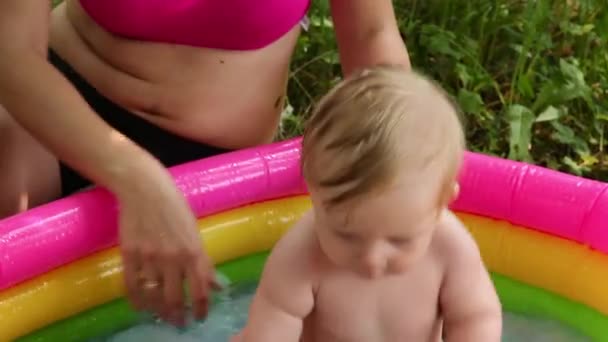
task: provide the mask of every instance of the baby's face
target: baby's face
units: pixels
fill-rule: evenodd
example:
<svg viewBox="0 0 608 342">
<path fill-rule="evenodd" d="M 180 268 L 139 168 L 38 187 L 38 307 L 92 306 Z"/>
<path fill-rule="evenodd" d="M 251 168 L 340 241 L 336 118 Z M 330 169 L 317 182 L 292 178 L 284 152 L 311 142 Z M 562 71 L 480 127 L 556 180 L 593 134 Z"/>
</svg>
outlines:
<svg viewBox="0 0 608 342">
<path fill-rule="evenodd" d="M 425 189 L 425 184 L 396 186 L 377 195 L 369 196 L 350 205 L 346 204 L 335 208 L 328 209 L 318 204 L 323 195 L 322 191 L 310 191 L 315 211 L 315 226 L 321 248 L 330 260 L 337 266 L 346 268 L 366 277 L 372 278 L 404 272 L 422 256 L 426 253 L 439 219 L 442 208 L 438 207 L 436 192 Z"/>
</svg>

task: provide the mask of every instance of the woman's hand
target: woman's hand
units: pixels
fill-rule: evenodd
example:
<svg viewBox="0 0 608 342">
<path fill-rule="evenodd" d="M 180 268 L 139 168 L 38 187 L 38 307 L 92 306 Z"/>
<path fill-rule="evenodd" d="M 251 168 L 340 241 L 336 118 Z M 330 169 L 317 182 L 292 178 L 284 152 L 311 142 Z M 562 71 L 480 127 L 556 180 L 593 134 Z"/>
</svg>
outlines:
<svg viewBox="0 0 608 342">
<path fill-rule="evenodd" d="M 237 334 L 235 334 L 230 338 L 230 342 L 242 342 L 243 340 L 243 335 L 242 331 Z"/>
<path fill-rule="evenodd" d="M 185 292 L 183 287 L 184 281 L 188 285 L 195 319 L 200 319 L 206 316 L 209 303 L 209 290 L 220 288 L 214 276 L 213 264 L 203 250 L 196 220 L 187 203 L 167 173 L 163 173 L 149 182 L 133 178 L 132 182 L 139 184 L 129 186 L 130 192 L 118 194 L 120 206 L 120 219 L 119 223 L 120 247 L 123 255 L 124 271 L 128 297 L 136 309 L 150 311 L 157 314 L 161 318 L 176 325 L 184 325 Z"/>
</svg>

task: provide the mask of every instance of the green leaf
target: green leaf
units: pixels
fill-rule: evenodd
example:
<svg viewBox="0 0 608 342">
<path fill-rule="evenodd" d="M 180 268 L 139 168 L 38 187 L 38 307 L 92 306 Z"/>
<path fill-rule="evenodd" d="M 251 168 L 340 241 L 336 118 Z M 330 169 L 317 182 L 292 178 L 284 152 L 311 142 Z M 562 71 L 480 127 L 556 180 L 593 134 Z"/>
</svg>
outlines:
<svg viewBox="0 0 608 342">
<path fill-rule="evenodd" d="M 576 139 L 576 135 L 573 130 L 569 127 L 558 122 L 552 122 L 552 125 L 555 130 L 554 135 L 553 133 L 553 138 L 561 143 L 565 144 L 570 145 L 574 144 Z"/>
<path fill-rule="evenodd" d="M 556 102 L 559 97 L 560 87 L 554 81 L 550 80 L 543 84 L 539 92 L 536 97 L 536 99 L 532 107 L 533 110 L 538 110 L 548 105 Z"/>
<path fill-rule="evenodd" d="M 566 32 L 576 36 L 580 36 L 588 33 L 594 30 L 595 26 L 592 24 L 579 25 L 579 24 L 564 22 L 566 23 L 562 23 L 562 29 Z"/>
<path fill-rule="evenodd" d="M 576 134 L 574 130 L 570 127 L 563 124 L 557 121 L 552 121 L 551 124 L 556 131 L 551 135 L 553 139 L 572 148 L 578 155 L 584 155 L 589 153 L 589 148 L 585 140 Z"/>
<path fill-rule="evenodd" d="M 534 91 L 531 84 L 530 80 L 527 74 L 521 74 L 518 76 L 517 83 L 517 90 L 521 93 L 526 97 L 530 98 L 534 96 Z"/>
<path fill-rule="evenodd" d="M 506 112 L 510 127 L 509 150 L 509 158 L 521 161 L 532 162 L 532 159 L 529 152 L 529 148 L 531 143 L 531 135 L 532 127 L 535 117 L 532 111 L 528 107 L 516 104 L 508 107 Z"/>
<path fill-rule="evenodd" d="M 583 154 L 582 156 L 581 154 L 582 164 L 585 166 L 593 166 L 599 163 L 599 159 L 596 157 L 592 155 L 588 154 Z"/>
<path fill-rule="evenodd" d="M 441 55 L 449 56 L 457 60 L 462 59 L 463 55 L 461 52 L 456 50 L 453 46 L 452 42 L 454 41 L 455 37 L 453 32 L 446 31 L 435 25 L 423 25 L 422 31 L 424 42 L 427 46 L 430 52 Z"/>
<path fill-rule="evenodd" d="M 337 51 L 331 51 L 323 55 L 322 60 L 327 64 L 334 65 L 338 65 L 340 61 L 339 59 L 339 55 Z"/>
<path fill-rule="evenodd" d="M 567 156 L 565 156 L 562 161 L 565 165 L 569 167 L 570 171 L 574 174 L 578 176 L 582 175 L 582 173 L 583 169 L 574 161 L 569 157 Z"/>
<path fill-rule="evenodd" d="M 464 87 L 467 87 L 472 80 L 472 78 L 469 72 L 469 69 L 465 64 L 459 63 L 455 65 L 455 71 L 458 76 Z"/>
<path fill-rule="evenodd" d="M 608 114 L 601 114 L 599 113 L 595 115 L 596 119 L 599 120 L 608 121 Z"/>
<path fill-rule="evenodd" d="M 584 94 L 589 93 L 590 89 L 585 80 L 585 76 L 578 66 L 575 59 L 572 63 L 570 63 L 564 59 L 560 59 L 559 64 L 560 70 L 564 77 L 568 80 L 572 87 L 578 90 L 577 94 Z"/>
<path fill-rule="evenodd" d="M 460 89 L 458 93 L 458 101 L 461 108 L 464 112 L 472 114 L 479 115 L 484 108 L 484 103 L 481 97 L 478 93 L 475 93 L 465 89 Z"/>
<path fill-rule="evenodd" d="M 552 121 L 560 118 L 561 114 L 561 111 L 556 108 L 552 106 L 548 106 L 535 120 L 535 122 L 541 122 Z"/>
</svg>

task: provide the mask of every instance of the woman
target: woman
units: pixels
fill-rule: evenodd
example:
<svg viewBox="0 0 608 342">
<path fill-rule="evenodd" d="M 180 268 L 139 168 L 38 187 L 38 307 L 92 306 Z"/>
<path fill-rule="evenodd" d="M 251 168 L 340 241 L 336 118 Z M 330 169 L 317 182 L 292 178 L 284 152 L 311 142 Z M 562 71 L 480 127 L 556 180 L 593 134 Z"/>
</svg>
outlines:
<svg viewBox="0 0 608 342">
<path fill-rule="evenodd" d="M 271 142 L 278 125 L 287 81 L 289 64 L 310 0 L 197 0 L 68 0 L 51 11 L 48 0 L 5 0 L 0 2 L 0 108 L 0 218 L 69 194 L 91 183 L 105 187 L 115 194 L 121 206 L 120 223 L 120 247 L 124 257 L 125 277 L 129 298 L 137 308 L 151 310 L 167 320 L 180 325 L 184 319 L 182 282 L 186 281 L 190 288 L 195 317 L 206 316 L 208 291 L 215 286 L 212 265 L 201 247 L 195 218 L 164 167 L 174 165 L 235 149 Z M 330 0 L 343 73 L 347 75 L 355 69 L 379 63 L 400 64 L 409 69 L 408 54 L 397 27 L 391 0 Z"/>
</svg>

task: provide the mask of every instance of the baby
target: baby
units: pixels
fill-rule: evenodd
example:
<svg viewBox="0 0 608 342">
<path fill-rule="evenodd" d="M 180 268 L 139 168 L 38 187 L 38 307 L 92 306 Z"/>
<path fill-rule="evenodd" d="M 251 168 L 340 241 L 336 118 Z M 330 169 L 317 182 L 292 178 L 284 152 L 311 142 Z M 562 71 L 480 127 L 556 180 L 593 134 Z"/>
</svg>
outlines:
<svg viewBox="0 0 608 342">
<path fill-rule="evenodd" d="M 414 72 L 384 66 L 364 71 L 345 80 L 322 99 L 309 120 L 303 137 L 302 170 L 311 196 L 312 208 L 277 244 L 269 257 L 251 306 L 247 326 L 231 341 L 248 342 L 394 342 L 398 341 L 429 342 L 443 341 L 452 342 L 500 342 L 502 325 L 500 303 L 474 240 L 447 206 L 458 193 L 457 178 L 465 144 L 456 109 L 437 85 Z"/>
</svg>

